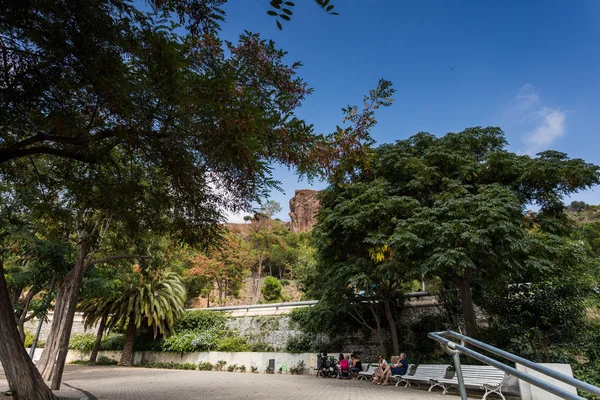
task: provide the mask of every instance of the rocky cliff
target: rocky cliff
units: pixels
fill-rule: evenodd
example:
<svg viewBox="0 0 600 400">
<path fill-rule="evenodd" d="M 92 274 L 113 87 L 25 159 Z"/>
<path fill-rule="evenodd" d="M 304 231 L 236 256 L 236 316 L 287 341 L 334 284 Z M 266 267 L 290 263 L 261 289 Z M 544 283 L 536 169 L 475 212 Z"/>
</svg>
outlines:
<svg viewBox="0 0 600 400">
<path fill-rule="evenodd" d="M 318 190 L 302 189 L 295 191 L 295 196 L 291 198 L 289 203 L 291 223 L 290 224 L 290 230 L 296 233 L 305 232 L 311 230 L 316 223 L 316 214 L 319 209 Z"/>
</svg>

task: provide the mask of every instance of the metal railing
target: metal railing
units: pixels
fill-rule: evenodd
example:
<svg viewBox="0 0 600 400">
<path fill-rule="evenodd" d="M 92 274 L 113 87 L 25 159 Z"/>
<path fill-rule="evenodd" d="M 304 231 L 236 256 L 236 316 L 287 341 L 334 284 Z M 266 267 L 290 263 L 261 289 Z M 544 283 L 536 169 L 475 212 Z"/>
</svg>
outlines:
<svg viewBox="0 0 600 400">
<path fill-rule="evenodd" d="M 310 306 L 318 304 L 319 300 L 309 300 L 311 301 L 306 301 L 260 304 L 248 305 L 226 306 L 220 306 L 207 308 L 203 308 L 200 310 L 213 311 L 223 311 L 246 310 L 256 309 L 273 308 L 290 308 Z M 404 297 L 409 299 L 412 298 L 418 298 L 430 296 L 430 293 L 426 291 L 420 291 L 414 292 L 405 293 Z M 186 309 L 189 310 L 199 310 L 197 309 Z"/>
<path fill-rule="evenodd" d="M 222 311 L 245 310 L 257 309 L 272 308 L 292 308 L 310 306 L 317 304 L 318 302 L 316 299 L 311 301 L 288 302 L 280 303 L 260 304 L 250 305 L 228 306 L 224 306 L 205 308 L 199 310 L 211 311 Z M 190 310 L 197 310 L 199 309 L 187 309 Z"/>
<path fill-rule="evenodd" d="M 473 349 L 465 346 L 467 344 L 474 346 L 501 357 L 512 362 L 520 364 L 538 372 L 544 375 L 555 379 L 574 387 L 595 395 L 600 397 L 600 388 L 549 368 L 492 346 L 485 343 L 453 331 L 445 331 L 441 332 L 432 332 L 428 333 L 428 337 L 438 342 L 445 352 L 453 356 L 456 376 L 459 384 L 459 389 L 462 400 L 466 400 L 467 398 L 460 360 L 460 355 L 463 354 L 484 363 L 495 367 L 515 377 L 556 395 L 564 399 L 585 400 L 585 399 L 564 389 L 559 387 L 484 355 Z M 458 339 L 460 344 L 449 339 Z"/>
</svg>

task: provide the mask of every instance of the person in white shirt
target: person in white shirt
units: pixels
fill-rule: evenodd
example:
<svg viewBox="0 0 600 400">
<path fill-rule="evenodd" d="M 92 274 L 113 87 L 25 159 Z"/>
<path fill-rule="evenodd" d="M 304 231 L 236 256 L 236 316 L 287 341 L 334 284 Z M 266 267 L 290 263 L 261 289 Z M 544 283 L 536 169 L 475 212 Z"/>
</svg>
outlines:
<svg viewBox="0 0 600 400">
<path fill-rule="evenodd" d="M 382 355 L 378 355 L 378 360 L 379 366 L 375 374 L 373 381 L 374 384 L 383 385 L 387 385 L 390 374 L 390 369 L 389 365 Z"/>
</svg>

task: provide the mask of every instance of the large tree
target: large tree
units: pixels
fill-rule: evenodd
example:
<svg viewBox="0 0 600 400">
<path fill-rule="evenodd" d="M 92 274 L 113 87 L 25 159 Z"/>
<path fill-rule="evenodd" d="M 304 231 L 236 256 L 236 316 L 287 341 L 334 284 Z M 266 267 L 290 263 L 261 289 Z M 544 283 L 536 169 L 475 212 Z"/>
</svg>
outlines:
<svg viewBox="0 0 600 400">
<path fill-rule="evenodd" d="M 350 316 L 360 324 L 368 328 L 370 323 L 374 334 L 383 349 L 382 326 L 387 328 L 390 333 L 394 355 L 399 353 L 398 330 L 396 324 L 396 311 L 403 303 L 403 283 L 410 280 L 409 274 L 412 259 L 392 252 L 387 239 L 393 232 L 398 219 L 405 215 L 414 204 L 409 200 L 389 196 L 382 181 L 365 183 L 359 182 L 343 185 L 332 185 L 321 194 L 318 221 L 314 234 L 318 250 L 317 272 L 319 279 L 316 284 L 324 288 L 322 299 L 329 304 L 346 303 L 345 308 Z"/>
<path fill-rule="evenodd" d="M 197 234 L 218 223 L 224 209 L 237 210 L 245 208 L 277 183 L 271 179 L 269 163 L 275 161 L 309 174 L 328 171 L 341 153 L 362 153 L 364 113 L 348 113 L 354 126 L 327 136 L 313 134 L 312 128 L 294 116 L 294 111 L 311 90 L 295 75 L 299 64 L 287 65 L 283 60 L 285 53 L 250 32 L 242 35 L 238 44 L 224 43 L 218 39 L 218 21 L 223 19 L 219 1 L 151 1 L 158 16 L 141 12 L 126 0 L 96 0 L 83 3 L 35 1 L 8 1 L 0 20 L 1 81 L 0 100 L 0 171 L 3 181 L 18 185 L 34 174 L 59 176 L 54 185 L 59 200 L 67 200 L 68 206 L 62 216 L 72 221 L 62 227 L 77 244 L 77 258 L 58 293 L 55 327 L 40 364 L 46 378 L 54 374 L 54 387 L 58 387 L 74 309 L 81 281 L 89 266 L 96 264 L 106 231 L 126 213 L 157 221 L 166 209 L 168 225 L 187 240 L 206 236 Z M 18 397 L 53 398 L 52 394 L 32 378 L 35 374 L 17 373 L 34 367 L 22 351 L 22 366 L 6 368 L 9 385 Z M 75 182 L 102 180 L 107 184 L 111 177 L 121 187 L 137 182 L 131 189 L 114 196 L 113 190 L 103 191 L 97 183 L 82 185 L 79 192 L 88 187 L 89 197 L 70 197 Z M 8 355 L 13 343 L 4 337 L 13 331 L 9 325 L 0 340 L 0 356 L 4 365 L 15 363 Z M 159 19 L 176 11 L 186 28 L 185 33 Z M 156 171 L 152 177 L 127 175 L 143 171 Z M 54 373 L 54 359 L 58 353 L 58 372 Z M 144 227 L 124 225 L 130 231 Z M 106 257 L 122 256 L 107 252 Z M 10 303 L 1 301 L 0 309 Z M 70 184 L 60 188 L 61 181 Z"/>
<path fill-rule="evenodd" d="M 438 276 L 455 283 L 459 291 L 467 335 L 477 336 L 477 325 L 471 285 L 474 278 L 492 276 L 525 269 L 531 264 L 543 265 L 552 254 L 532 252 L 537 243 L 528 233 L 531 228 L 552 235 L 567 234 L 571 226 L 564 212 L 563 197 L 599 183 L 599 168 L 578 159 L 569 159 L 565 154 L 551 151 L 541 153 L 536 157 L 522 156 L 506 151 L 506 141 L 501 129 L 474 127 L 438 138 L 428 133 L 420 133 L 411 138 L 377 148 L 360 169 L 346 180 L 347 184 L 333 184 L 323 193 L 324 207 L 319 215 L 319 229 L 323 231 L 319 244 L 321 257 L 334 269 L 341 270 L 340 264 L 350 264 L 357 260 L 372 261 L 366 269 L 381 278 L 391 271 L 411 271 L 416 276 L 423 274 Z M 540 208 L 533 218 L 526 217 L 525 207 L 531 204 Z"/>
<path fill-rule="evenodd" d="M 197 252 L 189 256 L 192 267 L 189 271 L 190 276 L 198 276 L 203 278 L 211 284 L 211 290 L 216 284 L 218 292 L 218 302 L 219 306 L 224 305 L 225 297 L 232 295 L 236 297 L 244 283 L 252 262 L 251 250 L 249 245 L 238 237 L 229 232 L 218 245 L 210 249 L 204 254 Z"/>
</svg>

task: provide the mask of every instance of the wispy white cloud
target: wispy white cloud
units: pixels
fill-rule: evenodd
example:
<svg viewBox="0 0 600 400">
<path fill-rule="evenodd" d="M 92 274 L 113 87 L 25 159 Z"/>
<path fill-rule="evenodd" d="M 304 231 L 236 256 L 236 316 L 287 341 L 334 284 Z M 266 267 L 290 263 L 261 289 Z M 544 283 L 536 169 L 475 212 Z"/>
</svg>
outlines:
<svg viewBox="0 0 600 400">
<path fill-rule="evenodd" d="M 530 84 L 524 84 L 518 91 L 515 96 L 515 102 L 513 109 L 516 113 L 519 124 L 527 126 L 522 137 L 522 141 L 525 146 L 525 153 L 530 154 L 534 154 L 540 151 L 548 149 L 555 141 L 566 134 L 566 121 L 567 113 L 559 108 L 545 106 L 539 89 Z"/>
<path fill-rule="evenodd" d="M 521 110 L 527 110 L 538 103 L 539 103 L 540 99 L 539 90 L 530 84 L 524 84 L 519 90 L 516 95 L 516 99 L 517 105 Z"/>
<path fill-rule="evenodd" d="M 524 142 L 529 146 L 529 152 L 534 152 L 545 148 L 553 144 L 556 140 L 564 135 L 566 131 L 566 112 L 560 110 L 547 107 L 543 107 L 538 113 L 538 125 L 532 130 L 527 133 L 524 138 Z"/>
</svg>

